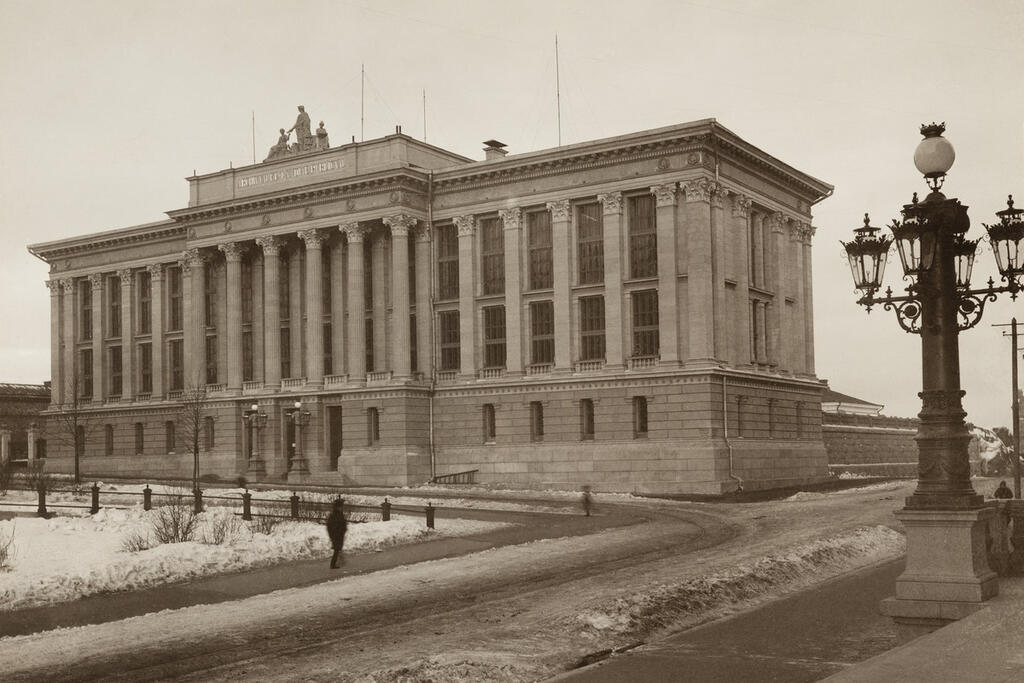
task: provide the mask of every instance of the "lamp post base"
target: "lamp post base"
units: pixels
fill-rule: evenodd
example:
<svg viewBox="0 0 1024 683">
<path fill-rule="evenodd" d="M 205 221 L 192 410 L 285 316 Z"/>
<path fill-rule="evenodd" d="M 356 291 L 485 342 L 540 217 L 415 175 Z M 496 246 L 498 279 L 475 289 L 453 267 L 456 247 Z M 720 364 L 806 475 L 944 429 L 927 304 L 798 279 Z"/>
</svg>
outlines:
<svg viewBox="0 0 1024 683">
<path fill-rule="evenodd" d="M 247 476 L 262 476 L 266 474 L 266 470 L 265 463 L 262 458 L 258 458 L 254 457 L 248 461 L 246 473 Z"/>
<path fill-rule="evenodd" d="M 290 483 L 305 483 L 309 478 L 309 469 L 305 458 L 297 457 L 292 460 L 291 466 L 287 474 L 287 481 Z"/>
<path fill-rule="evenodd" d="M 996 573 L 990 569 L 987 560 L 987 528 L 996 511 L 990 507 L 970 510 L 926 510 L 906 508 L 895 513 L 905 528 L 907 540 L 907 558 L 905 571 L 896 581 L 896 596 L 882 601 L 881 611 L 894 619 L 899 626 L 901 641 L 908 640 L 960 619 L 982 607 L 984 602 L 998 594 L 998 581 Z"/>
</svg>

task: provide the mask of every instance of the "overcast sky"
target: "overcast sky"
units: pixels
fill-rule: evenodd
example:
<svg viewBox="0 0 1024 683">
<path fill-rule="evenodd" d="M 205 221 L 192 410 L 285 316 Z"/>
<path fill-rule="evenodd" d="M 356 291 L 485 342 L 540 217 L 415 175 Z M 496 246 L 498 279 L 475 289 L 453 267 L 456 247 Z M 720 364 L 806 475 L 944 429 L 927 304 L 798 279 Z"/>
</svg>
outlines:
<svg viewBox="0 0 1024 683">
<path fill-rule="evenodd" d="M 481 141 L 497 137 L 517 153 L 557 146 L 554 35 L 559 42 L 562 142 L 567 144 L 711 117 L 759 148 L 836 187 L 835 194 L 815 207 L 814 291 L 817 374 L 838 391 L 883 404 L 887 415 L 913 416 L 920 410 L 920 340 L 900 330 L 892 313 L 859 309 L 838 239 L 848 239 L 867 210 L 878 227 L 886 224 L 923 184 L 911 161 L 921 122 L 944 121 L 958 156 L 944 191 L 969 206 L 975 238 L 1013 192 L 1024 206 L 1024 0 L 946 1 L 702 0 L 435 2 L 420 0 L 80 2 L 0 0 L 0 288 L 0 381 L 39 382 L 49 378 L 49 310 L 46 265 L 26 253 L 26 244 L 154 221 L 187 204 L 186 176 L 252 163 L 255 111 L 255 156 L 262 160 L 280 128 L 293 125 L 296 104 L 304 104 L 314 123 L 323 119 L 335 145 L 360 135 L 360 64 L 366 64 L 365 139 L 390 134 L 396 124 L 418 139 L 425 135 L 428 142 L 481 160 Z M 968 420 L 988 427 L 1010 424 L 1010 345 L 991 324 L 1024 317 L 1024 300 L 1005 297 L 987 307 L 982 324 L 961 336 L 961 367 Z M 974 281 L 998 275 L 989 247 L 980 246 Z M 886 281 L 898 290 L 899 262 L 892 257 Z"/>
</svg>

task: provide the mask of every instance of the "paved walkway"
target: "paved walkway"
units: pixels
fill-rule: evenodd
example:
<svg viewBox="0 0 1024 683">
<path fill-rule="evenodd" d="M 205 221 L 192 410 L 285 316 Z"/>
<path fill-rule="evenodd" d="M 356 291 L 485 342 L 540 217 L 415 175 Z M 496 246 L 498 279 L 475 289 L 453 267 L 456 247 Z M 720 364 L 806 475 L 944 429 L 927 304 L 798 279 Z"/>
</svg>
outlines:
<svg viewBox="0 0 1024 683">
<path fill-rule="evenodd" d="M 338 570 L 329 569 L 329 558 L 294 562 L 135 591 L 99 595 L 49 606 L 1 613 L 0 637 L 19 635 L 57 628 L 107 622 L 167 609 L 235 600 L 281 589 L 317 584 L 350 574 L 362 574 L 414 563 L 463 555 L 501 546 L 519 544 L 541 539 L 578 535 L 640 523 L 647 520 L 640 514 L 617 506 L 615 514 L 586 517 L 581 514 L 565 514 L 445 508 L 439 507 L 436 514 L 437 525 L 443 529 L 443 519 L 458 518 L 512 523 L 514 525 L 475 535 L 443 538 L 394 546 L 375 552 L 347 553 L 345 564 Z"/>
</svg>

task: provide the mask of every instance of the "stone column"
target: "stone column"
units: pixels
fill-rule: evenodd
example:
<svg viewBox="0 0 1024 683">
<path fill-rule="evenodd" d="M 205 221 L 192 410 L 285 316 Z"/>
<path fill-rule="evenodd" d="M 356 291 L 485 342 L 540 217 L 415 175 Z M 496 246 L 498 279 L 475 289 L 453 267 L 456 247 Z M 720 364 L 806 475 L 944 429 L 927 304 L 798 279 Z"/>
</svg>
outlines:
<svg viewBox="0 0 1024 683">
<path fill-rule="evenodd" d="M 346 374 L 345 342 L 346 336 L 345 319 L 347 286 L 345 280 L 343 245 L 342 241 L 338 241 L 331 247 L 330 258 L 332 295 L 331 300 L 332 337 L 332 375 L 342 375 Z"/>
<path fill-rule="evenodd" d="M 272 235 L 256 238 L 256 243 L 263 249 L 263 294 L 264 370 L 263 379 L 265 388 L 278 388 L 281 382 L 280 329 L 280 307 L 279 252 L 281 243 L 279 238 Z"/>
<path fill-rule="evenodd" d="M 229 392 L 240 393 L 242 385 L 242 294 L 241 279 L 242 253 L 241 243 L 231 242 L 218 245 L 218 249 L 224 253 L 226 268 L 226 291 L 222 300 L 226 308 L 226 328 L 227 370 L 226 385 Z"/>
<path fill-rule="evenodd" d="M 812 239 L 816 229 L 810 225 L 806 225 L 804 234 L 803 253 L 803 275 L 804 279 L 803 288 L 805 305 L 804 326 L 804 336 L 806 373 L 812 376 L 815 372 L 813 314 L 812 265 Z"/>
<path fill-rule="evenodd" d="M 394 378 L 407 379 L 411 376 L 410 355 L 410 315 L 408 245 L 409 230 L 416 225 L 416 219 L 412 216 L 404 214 L 383 217 L 384 224 L 391 230 L 392 321 L 391 368 Z"/>
<path fill-rule="evenodd" d="M 474 238 L 476 224 L 474 215 L 455 216 L 454 221 L 458 231 L 459 241 L 459 300 L 460 322 L 460 375 L 467 378 L 475 377 L 476 370 L 475 357 L 476 340 L 475 331 L 475 283 L 474 272 L 475 261 Z"/>
<path fill-rule="evenodd" d="M 151 369 L 152 383 L 151 398 L 156 399 L 164 398 L 164 342 L 163 338 L 164 322 L 164 297 L 163 280 L 164 268 L 163 264 L 151 264 L 146 267 L 150 275 L 151 285 L 151 355 L 152 365 Z"/>
<path fill-rule="evenodd" d="M 552 252 L 553 258 L 553 305 L 555 348 L 554 367 L 556 372 L 572 372 L 571 352 L 572 334 L 570 303 L 571 299 L 570 282 L 570 215 L 571 207 L 569 199 L 546 203 L 551 214 Z"/>
<path fill-rule="evenodd" d="M 0 463 L 5 464 L 10 462 L 11 439 L 12 431 L 6 428 L 0 428 Z"/>
<path fill-rule="evenodd" d="M 605 320 L 605 368 L 611 370 L 617 370 L 623 368 L 623 329 L 622 312 L 623 308 L 622 285 L 622 192 L 612 192 L 598 195 L 598 199 L 603 205 Z"/>
<path fill-rule="evenodd" d="M 768 363 L 780 369 L 786 354 L 784 347 L 785 339 L 782 333 L 782 318 L 785 301 L 780 266 L 784 247 L 783 240 L 787 219 L 782 213 L 776 213 L 771 216 L 768 224 L 770 232 L 770 241 L 767 255 L 768 261 L 767 269 L 769 276 L 767 285 L 775 295 L 773 301 L 767 308 Z"/>
<path fill-rule="evenodd" d="M 432 332 L 433 314 L 431 303 L 431 291 L 432 287 L 431 274 L 431 239 L 430 226 L 421 224 L 415 235 L 416 285 L 417 355 L 419 370 L 425 379 L 431 377 L 433 371 L 434 349 Z"/>
<path fill-rule="evenodd" d="M 736 265 L 737 287 L 737 322 L 731 333 L 735 342 L 735 362 L 740 365 L 749 365 L 752 358 L 752 350 L 750 344 L 750 306 L 749 289 L 750 285 L 749 272 L 750 247 L 749 242 L 749 221 L 751 200 L 743 195 L 736 195 L 733 204 L 734 233 L 737 239 L 740 257 Z"/>
<path fill-rule="evenodd" d="M 121 293 L 121 344 L 122 366 L 122 386 L 119 391 L 123 401 L 131 401 L 135 394 L 134 390 L 135 380 L 134 362 L 135 354 L 133 315 L 135 304 L 133 294 L 135 273 L 130 269 L 122 269 L 117 272 L 120 281 Z"/>
<path fill-rule="evenodd" d="M 50 349 L 51 371 L 51 394 L 50 407 L 54 408 L 61 405 L 63 400 L 64 382 L 62 371 L 62 360 L 61 345 L 62 341 L 61 324 L 61 280 L 55 279 L 49 279 L 45 283 L 50 293 Z M 69 333 L 65 330 L 64 335 Z"/>
<path fill-rule="evenodd" d="M 803 241 L 802 233 L 806 224 L 801 222 L 793 222 L 790 226 L 790 233 L 789 252 L 791 256 L 792 266 L 791 280 L 795 301 L 794 315 L 790 327 L 787 331 L 791 338 L 794 348 L 792 352 L 792 369 L 794 373 L 806 374 L 806 353 L 804 348 L 806 305 L 803 270 Z"/>
<path fill-rule="evenodd" d="M 660 364 L 671 366 L 678 365 L 679 357 L 678 328 L 679 328 L 677 283 L 678 277 L 677 250 L 675 228 L 676 194 L 676 184 L 673 182 L 652 187 L 651 192 L 656 196 L 656 222 L 658 253 L 658 286 L 659 346 Z M 710 268 L 710 234 L 708 234 L 708 264 Z M 710 232 L 710 218 L 705 224 L 706 232 Z M 691 271 L 690 279 L 692 283 L 693 276 Z"/>
<path fill-rule="evenodd" d="M 185 251 L 181 262 L 183 291 L 184 321 L 185 389 L 195 389 L 205 387 L 205 326 L 205 290 L 206 284 L 205 261 L 197 247 Z"/>
<path fill-rule="evenodd" d="M 389 365 L 387 351 L 387 328 L 388 324 L 387 313 L 388 288 L 385 273 L 387 241 L 382 235 L 371 236 L 371 276 L 373 285 L 372 290 L 373 296 L 371 304 L 372 309 L 373 331 L 372 339 L 373 349 L 374 371 L 383 371 L 392 369 Z"/>
<path fill-rule="evenodd" d="M 688 362 L 700 364 L 711 362 L 715 358 L 714 295 L 712 285 L 713 270 L 712 265 L 713 254 L 711 233 L 710 200 L 712 184 L 703 177 L 681 185 L 685 194 L 685 218 L 688 240 L 687 292 L 688 308 L 688 318 L 686 322 L 689 343 Z M 665 249 L 659 237 L 659 252 Z"/>
<path fill-rule="evenodd" d="M 289 360 L 290 374 L 292 378 L 299 378 L 303 376 L 304 368 L 304 357 L 303 339 L 304 335 L 303 322 L 303 288 L 302 267 L 304 254 L 297 248 L 290 248 L 288 273 L 289 277 L 289 331 L 290 337 Z"/>
<path fill-rule="evenodd" d="M 510 376 L 521 376 L 523 372 L 523 360 L 522 347 L 523 331 L 522 324 L 521 281 L 522 277 L 521 252 L 522 212 L 519 207 L 499 210 L 499 216 L 503 223 L 504 231 L 505 302 L 506 312 L 506 373 Z M 558 343 L 556 335 L 556 348 Z"/>
<path fill-rule="evenodd" d="M 347 283 L 348 333 L 348 382 L 364 383 L 366 378 L 364 278 L 364 238 L 368 228 L 357 223 L 350 223 L 340 227 L 348 239 L 348 279 Z"/>
<path fill-rule="evenodd" d="M 305 354 L 307 383 L 316 386 L 323 386 L 323 317 L 322 246 L 326 238 L 324 234 L 314 229 L 298 232 L 306 247 L 305 268 L 306 349 Z"/>
<path fill-rule="evenodd" d="M 265 340 L 264 323 L 264 294 L 262 284 L 264 280 L 262 251 L 259 258 L 251 257 L 251 275 L 250 288 L 253 300 L 251 322 L 251 328 L 253 355 L 251 381 L 262 380 L 265 376 L 264 345 Z M 243 371 L 243 386 L 245 380 Z"/>
<path fill-rule="evenodd" d="M 81 378 L 81 370 L 78 366 L 76 355 L 76 345 L 78 338 L 75 323 L 78 313 L 76 303 L 75 288 L 76 282 L 72 277 L 60 280 L 62 295 L 62 341 L 63 371 L 61 375 L 64 385 L 61 389 L 61 394 L 64 404 L 71 404 L 76 402 L 81 395 L 81 388 L 77 385 Z"/>
<path fill-rule="evenodd" d="M 104 331 L 103 320 L 106 307 L 104 281 L 104 277 L 99 273 L 94 273 L 88 276 L 92 291 L 92 338 L 93 356 L 92 360 L 93 388 L 92 402 L 101 404 L 104 400 L 106 384 L 104 374 Z"/>
<path fill-rule="evenodd" d="M 711 208 L 710 219 L 712 260 L 711 265 L 711 287 L 713 306 L 713 339 L 714 357 L 719 360 L 724 360 L 729 356 L 727 331 L 729 318 L 726 304 L 725 281 L 725 250 L 726 246 L 725 229 L 725 208 L 728 201 L 728 191 L 717 183 L 711 183 L 712 192 L 710 199 Z"/>
<path fill-rule="evenodd" d="M 37 455 L 37 448 L 38 430 L 34 422 L 26 429 L 27 443 L 27 458 L 30 463 L 36 459 Z"/>
</svg>

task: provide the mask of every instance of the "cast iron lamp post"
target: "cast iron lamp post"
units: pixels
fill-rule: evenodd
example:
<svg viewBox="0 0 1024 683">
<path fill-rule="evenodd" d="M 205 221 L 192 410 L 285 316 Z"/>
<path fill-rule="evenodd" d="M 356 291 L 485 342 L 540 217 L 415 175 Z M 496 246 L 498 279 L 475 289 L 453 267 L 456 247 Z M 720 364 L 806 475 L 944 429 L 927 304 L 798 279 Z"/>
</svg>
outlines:
<svg viewBox="0 0 1024 683">
<path fill-rule="evenodd" d="M 252 428 L 253 441 L 251 453 L 248 463 L 247 471 L 257 473 L 261 473 L 265 472 L 265 465 L 260 453 L 260 432 L 266 425 L 269 416 L 266 413 L 260 412 L 258 404 L 253 403 L 249 410 L 244 411 L 243 416 Z"/>
<path fill-rule="evenodd" d="M 1004 291 L 1014 297 L 1022 290 L 1024 231 L 1023 210 L 1013 208 L 1012 195 L 1005 210 L 996 213 L 1000 222 L 985 226 L 1004 285 L 997 287 L 990 277 L 986 289 L 970 289 L 970 278 L 978 242 L 965 237 L 970 224 L 966 208 L 956 198 L 947 198 L 939 191 L 955 157 L 953 147 L 942 135 L 945 125 L 921 125 L 922 140 L 913 158 L 932 192 L 922 201 L 915 196 L 901 211 L 903 221 L 894 220 L 890 226 L 892 237 L 881 236 L 865 214 L 864 226 L 854 230 L 855 238 L 844 244 L 856 287 L 864 293 L 857 303 L 870 310 L 875 304 L 893 312 L 904 330 L 922 336 L 922 408 L 917 436 L 919 463 L 917 488 L 897 515 L 907 528 L 908 560 L 906 573 L 897 580 L 896 601 L 885 610 L 904 624 L 935 625 L 969 613 L 964 603 L 978 603 L 998 593 L 997 583 L 985 560 L 984 522 L 991 513 L 971 486 L 968 452 L 969 434 L 965 424 L 960 381 L 958 334 L 980 322 L 985 304 Z M 887 254 L 895 241 L 905 278 L 911 280 L 904 295 L 896 295 L 887 287 L 884 297 L 875 295 L 880 290 Z"/>
<path fill-rule="evenodd" d="M 296 400 L 294 404 L 293 408 L 287 409 L 286 413 L 289 419 L 293 422 L 295 431 L 294 456 L 292 460 L 289 464 L 289 474 L 293 473 L 297 475 L 306 474 L 309 472 L 308 465 L 302 453 L 302 428 L 308 425 L 311 415 L 309 411 L 303 410 L 301 401 Z"/>
</svg>

